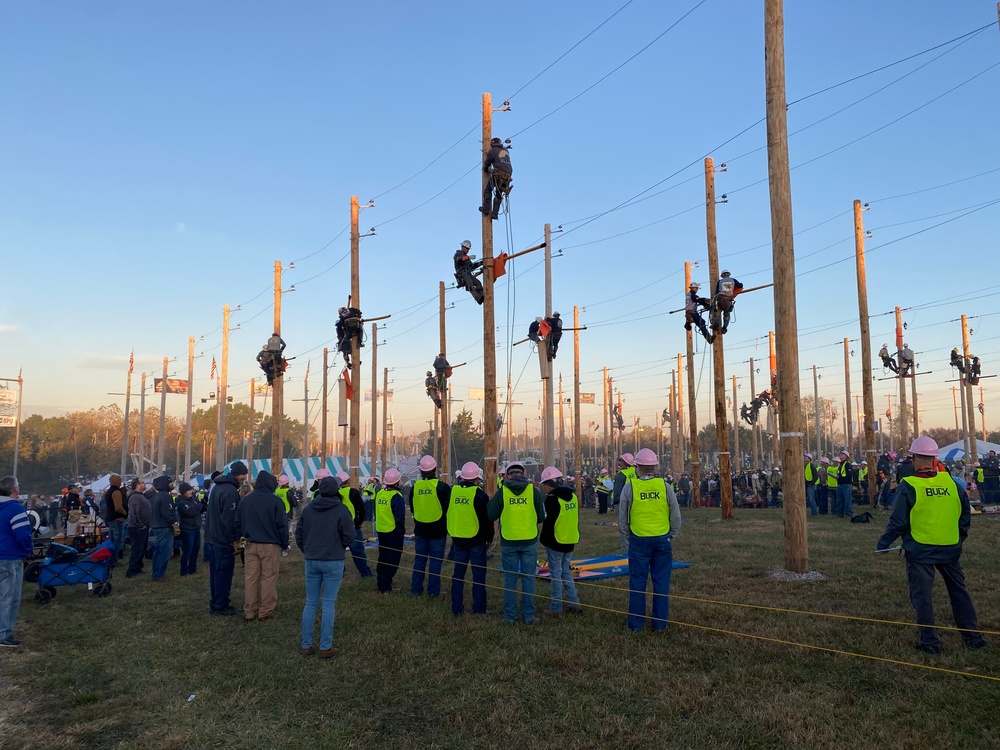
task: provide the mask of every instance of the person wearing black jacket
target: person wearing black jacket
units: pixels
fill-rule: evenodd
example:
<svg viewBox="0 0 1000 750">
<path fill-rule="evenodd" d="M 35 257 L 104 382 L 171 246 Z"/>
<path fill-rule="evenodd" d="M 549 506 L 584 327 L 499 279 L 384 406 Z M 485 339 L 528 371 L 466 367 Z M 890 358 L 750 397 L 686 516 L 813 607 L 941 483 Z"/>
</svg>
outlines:
<svg viewBox="0 0 1000 750">
<path fill-rule="evenodd" d="M 511 188 L 512 167 L 508 149 L 504 147 L 501 138 L 491 138 L 491 144 L 483 163 L 483 172 L 489 175 L 483 194 L 483 200 L 479 212 L 491 216 L 492 220 L 497 220 L 504 195 L 509 196 Z"/>
<path fill-rule="evenodd" d="M 582 612 L 579 598 L 571 570 L 571 555 L 579 539 L 578 500 L 572 488 L 562 484 L 562 474 L 556 467 L 548 467 L 542 473 L 541 488 L 547 492 L 544 503 L 545 515 L 538 540 L 546 547 L 551 591 L 550 612 L 559 615 L 563 612 L 563 594 L 565 594 L 567 612 L 577 614 Z"/>
<path fill-rule="evenodd" d="M 244 578 L 244 619 L 249 621 L 257 617 L 262 621 L 277 618 L 277 582 L 281 553 L 288 550 L 289 543 L 288 526 L 283 502 L 275 492 L 278 479 L 268 472 L 263 471 L 258 474 L 255 484 L 255 489 L 240 502 L 236 510 L 236 531 L 238 535 L 246 538 Z"/>
<path fill-rule="evenodd" d="M 342 500 L 340 482 L 336 477 L 328 476 L 319 481 L 318 494 L 301 512 L 295 533 L 295 541 L 305 558 L 306 597 L 301 620 L 301 653 L 305 656 L 314 654 L 313 635 L 317 610 L 322 600 L 319 649 L 320 658 L 328 659 L 337 654 L 333 644 L 336 601 L 344 573 L 345 551 L 355 540 L 355 520 Z"/>
<path fill-rule="evenodd" d="M 200 547 L 202 506 L 199 500 L 195 496 L 195 488 L 185 482 L 181 482 L 178 487 L 179 493 L 176 506 L 179 519 L 181 549 L 180 576 L 192 575 L 196 573 L 198 555 Z"/>
<path fill-rule="evenodd" d="M 238 460 L 231 465 L 227 474 L 221 474 L 214 478 L 209 498 L 205 522 L 205 551 L 208 558 L 210 578 L 210 615 L 235 615 L 237 611 L 231 604 L 230 593 L 235 564 L 235 551 L 233 545 L 240 538 L 236 528 L 236 513 L 240 500 L 239 489 L 248 474 L 247 466 Z"/>
<path fill-rule="evenodd" d="M 173 485 L 171 477 L 164 475 L 155 478 L 152 483 L 155 493 L 151 499 L 150 532 L 150 546 L 152 550 L 152 581 L 157 582 L 166 581 L 167 564 L 173 551 L 174 533 L 173 525 L 177 522 L 177 515 L 170 489 Z"/>
<path fill-rule="evenodd" d="M 427 595 L 434 598 L 440 595 L 440 573 L 445 554 L 447 527 L 446 517 L 450 495 L 450 486 L 437 478 L 437 465 L 433 456 L 425 455 L 419 461 L 420 479 L 416 480 L 411 488 L 409 505 L 414 521 L 414 539 L 415 553 L 411 583 L 411 594 L 418 596 L 423 595 L 425 572 L 427 568 Z"/>
<path fill-rule="evenodd" d="M 112 558 L 111 567 L 115 567 L 124 554 L 125 527 L 128 516 L 128 511 L 126 493 L 122 486 L 122 477 L 117 474 L 112 474 L 109 479 L 110 485 L 104 494 L 103 503 L 106 509 L 104 519 L 108 527 L 110 536 L 115 546 L 116 555 Z"/>
<path fill-rule="evenodd" d="M 451 593 L 453 616 L 461 616 L 464 612 L 464 586 L 467 567 L 472 565 L 472 614 L 487 614 L 487 593 L 485 585 L 487 567 L 487 549 L 494 539 L 494 526 L 488 515 L 489 495 L 478 486 L 479 468 L 474 462 L 468 462 L 461 469 L 458 483 L 451 488 L 447 518 L 447 532 L 453 538 L 448 557 L 454 564 Z"/>
</svg>

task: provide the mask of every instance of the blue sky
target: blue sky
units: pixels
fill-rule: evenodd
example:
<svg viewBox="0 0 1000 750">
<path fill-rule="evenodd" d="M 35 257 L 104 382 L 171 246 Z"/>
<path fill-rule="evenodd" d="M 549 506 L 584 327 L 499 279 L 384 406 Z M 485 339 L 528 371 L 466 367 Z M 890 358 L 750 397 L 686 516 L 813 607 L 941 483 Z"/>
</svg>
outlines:
<svg viewBox="0 0 1000 750">
<path fill-rule="evenodd" d="M 170 373 L 185 376 L 188 335 L 198 336 L 195 394 L 207 395 L 210 358 L 221 356 L 222 305 L 243 306 L 232 315 L 230 394 L 244 399 L 258 348 L 270 332 L 273 260 L 296 263 L 284 278 L 297 289 L 283 299 L 283 334 L 295 359 L 288 378 L 296 393 L 308 359 L 317 394 L 322 346 L 334 347 L 334 316 L 349 292 L 348 198 L 377 199 L 360 221 L 377 233 L 361 242 L 361 303 L 366 315 L 394 314 L 380 338 L 379 367 L 390 366 L 397 435 L 423 428 L 431 412 L 421 379 L 437 349 L 437 282 L 451 282 L 451 253 L 467 237 L 479 253 L 479 117 L 483 91 L 512 109 L 494 114 L 494 134 L 513 138 L 514 188 L 509 219 L 496 222 L 496 249 L 519 250 L 538 242 L 545 222 L 565 227 L 554 239 L 554 305 L 567 319 L 581 305 L 582 391 L 600 391 L 600 367 L 608 366 L 624 394 L 626 421 L 638 414 L 647 425 L 665 405 L 671 370 L 683 345 L 682 320 L 664 313 L 681 305 L 684 261 L 701 262 L 694 279 L 707 281 L 701 158 L 709 154 L 729 168 L 717 177 L 720 262 L 749 286 L 771 281 L 764 124 L 717 148 L 764 116 L 762 2 L 634 0 L 547 71 L 546 67 L 626 3 L 558 2 L 485 5 L 462 2 L 274 3 L 7 3 L 0 30 L 0 243 L 8 285 L 0 310 L 7 378 L 24 368 L 26 411 L 50 414 L 108 404 L 123 387 L 129 351 L 136 350 L 137 369 L 159 372 L 162 356 L 176 357 Z M 990 373 L 1000 353 L 991 266 L 1000 204 L 1000 158 L 995 140 L 1000 48 L 993 1 L 845 3 L 787 3 L 786 22 L 790 144 L 797 264 L 801 367 L 821 367 L 821 396 L 844 398 L 842 338 L 859 338 L 853 261 L 853 247 L 852 200 L 869 201 L 868 280 L 872 316 L 901 305 L 920 368 L 935 372 L 919 380 L 924 425 L 953 425 L 947 354 L 960 340 L 959 315 L 972 316 L 972 347 Z M 544 304 L 541 252 L 519 259 L 496 292 L 501 386 L 507 379 L 507 342 L 519 339 Z M 770 290 L 742 297 L 726 343 L 727 373 L 741 375 L 740 399 L 749 394 L 747 359 L 766 359 L 773 312 Z M 450 359 L 471 362 L 453 380 L 459 396 L 482 384 L 480 310 L 463 291 L 448 291 Z M 538 367 L 522 344 L 510 356 L 518 426 L 538 429 Z M 990 24 L 988 29 L 829 91 L 797 100 Z M 708 415 L 711 358 L 698 354 L 700 419 Z M 892 315 L 872 318 L 873 351 L 893 337 Z M 566 336 L 556 368 L 572 390 L 571 338 Z M 986 381 L 987 418 L 1000 414 L 1000 387 Z M 861 391 L 860 352 L 853 343 L 852 391 Z M 633 205 L 605 213 L 677 172 Z M 600 406 L 583 406 L 583 421 L 600 419 Z M 878 407 L 894 383 L 875 383 Z M 167 408 L 181 415 L 184 399 L 175 396 Z M 803 394 L 812 393 L 811 373 L 803 372 Z"/>
</svg>

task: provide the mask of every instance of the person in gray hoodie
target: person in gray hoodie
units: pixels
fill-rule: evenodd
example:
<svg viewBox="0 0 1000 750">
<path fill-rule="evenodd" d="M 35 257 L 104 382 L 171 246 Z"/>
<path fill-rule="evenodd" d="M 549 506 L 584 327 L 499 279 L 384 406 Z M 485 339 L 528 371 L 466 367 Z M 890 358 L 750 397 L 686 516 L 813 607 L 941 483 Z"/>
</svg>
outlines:
<svg viewBox="0 0 1000 750">
<path fill-rule="evenodd" d="M 319 648 L 319 658 L 329 659 L 338 652 L 332 647 L 333 639 L 336 601 L 344 573 L 345 551 L 355 541 L 355 526 L 351 513 L 344 504 L 339 492 L 340 481 L 335 477 L 326 477 L 320 481 L 317 496 L 302 511 L 295 532 L 296 544 L 305 556 L 306 601 L 303 609 L 301 627 L 301 652 L 305 657 L 314 653 L 313 636 L 317 611 L 322 600 Z"/>
<path fill-rule="evenodd" d="M 144 559 L 148 543 L 151 506 L 149 500 L 144 496 L 145 484 L 144 479 L 136 478 L 131 481 L 128 499 L 128 532 L 130 547 L 130 556 L 125 578 L 132 578 L 142 573 Z"/>
<path fill-rule="evenodd" d="M 165 582 L 167 565 L 173 550 L 174 540 L 174 525 L 177 521 L 177 513 L 172 495 L 170 493 L 173 483 L 170 477 L 165 475 L 153 479 L 153 487 L 156 492 L 150 502 L 151 510 L 149 523 L 152 554 L 152 581 L 157 582 Z"/>
</svg>

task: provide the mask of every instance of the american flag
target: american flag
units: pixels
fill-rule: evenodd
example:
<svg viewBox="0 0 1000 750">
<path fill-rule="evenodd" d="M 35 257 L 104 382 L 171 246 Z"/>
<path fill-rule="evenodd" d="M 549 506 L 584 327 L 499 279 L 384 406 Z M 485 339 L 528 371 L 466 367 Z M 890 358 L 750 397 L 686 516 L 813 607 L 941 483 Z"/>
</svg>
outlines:
<svg viewBox="0 0 1000 750">
<path fill-rule="evenodd" d="M 131 374 L 134 372 L 134 348 L 130 354 L 129 365 L 129 369 L 128 373 Z"/>
<path fill-rule="evenodd" d="M 70 437 L 71 441 L 75 441 L 76 439 L 76 435 L 75 426 L 71 426 L 71 433 Z"/>
<path fill-rule="evenodd" d="M 210 379 L 216 379 L 217 365 L 215 357 L 213 355 L 210 373 Z"/>
</svg>

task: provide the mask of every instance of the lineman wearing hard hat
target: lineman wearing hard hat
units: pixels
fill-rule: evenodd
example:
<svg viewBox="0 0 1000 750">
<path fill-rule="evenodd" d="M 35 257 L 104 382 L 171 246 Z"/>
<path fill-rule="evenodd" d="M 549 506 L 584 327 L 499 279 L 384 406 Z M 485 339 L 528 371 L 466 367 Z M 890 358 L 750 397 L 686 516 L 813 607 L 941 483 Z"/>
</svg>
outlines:
<svg viewBox="0 0 1000 750">
<path fill-rule="evenodd" d="M 619 509 L 621 494 L 629 479 L 635 477 L 635 469 L 634 458 L 631 453 L 624 453 L 619 458 L 618 471 L 615 475 L 612 494 L 612 508 Z M 620 516 L 618 519 L 620 540 L 620 554 L 627 555 L 628 551 L 628 537 L 627 532 L 622 528 Z"/>
<path fill-rule="evenodd" d="M 635 474 L 622 490 L 619 512 L 619 525 L 628 535 L 629 587 L 630 591 L 627 627 L 632 632 L 641 632 L 646 620 L 646 593 L 647 579 L 651 578 L 653 587 L 652 626 L 654 631 L 663 631 L 668 627 L 669 597 L 672 563 L 672 540 L 681 528 L 681 516 L 675 494 L 662 478 L 656 476 L 658 457 L 652 450 L 643 447 L 635 456 Z"/>
<path fill-rule="evenodd" d="M 692 330 L 692 325 L 696 326 L 707 342 L 711 345 L 714 340 L 714 336 L 708 332 L 703 316 L 702 318 L 700 307 L 708 307 L 711 303 L 710 299 L 701 297 L 697 294 L 700 287 L 699 283 L 692 282 L 689 286 L 689 290 L 685 297 L 685 321 L 684 328 L 687 332 Z"/>
<path fill-rule="evenodd" d="M 427 587 L 427 595 L 434 598 L 440 595 L 440 573 L 445 554 L 445 546 L 447 531 L 446 515 L 450 496 L 450 486 L 437 478 L 437 465 L 433 456 L 425 455 L 419 461 L 420 479 L 416 480 L 411 488 L 409 505 L 414 521 L 415 556 L 411 581 L 411 594 L 418 596 L 423 595 L 425 571 L 429 564 Z"/>
<path fill-rule="evenodd" d="M 935 441 L 926 435 L 915 439 L 909 449 L 913 457 L 914 473 L 902 479 L 896 493 L 892 512 L 885 531 L 877 545 L 877 550 L 887 550 L 898 537 L 902 536 L 906 559 L 906 568 L 910 599 L 915 610 L 920 636 L 915 648 L 929 654 L 941 654 L 941 640 L 936 628 L 932 597 L 935 570 L 944 578 L 955 621 L 967 649 L 979 649 L 986 645 L 982 633 L 978 632 L 977 615 L 959 562 L 962 546 L 970 528 L 971 510 L 967 494 L 946 471 L 938 471 L 936 463 L 938 447 Z"/>
</svg>

